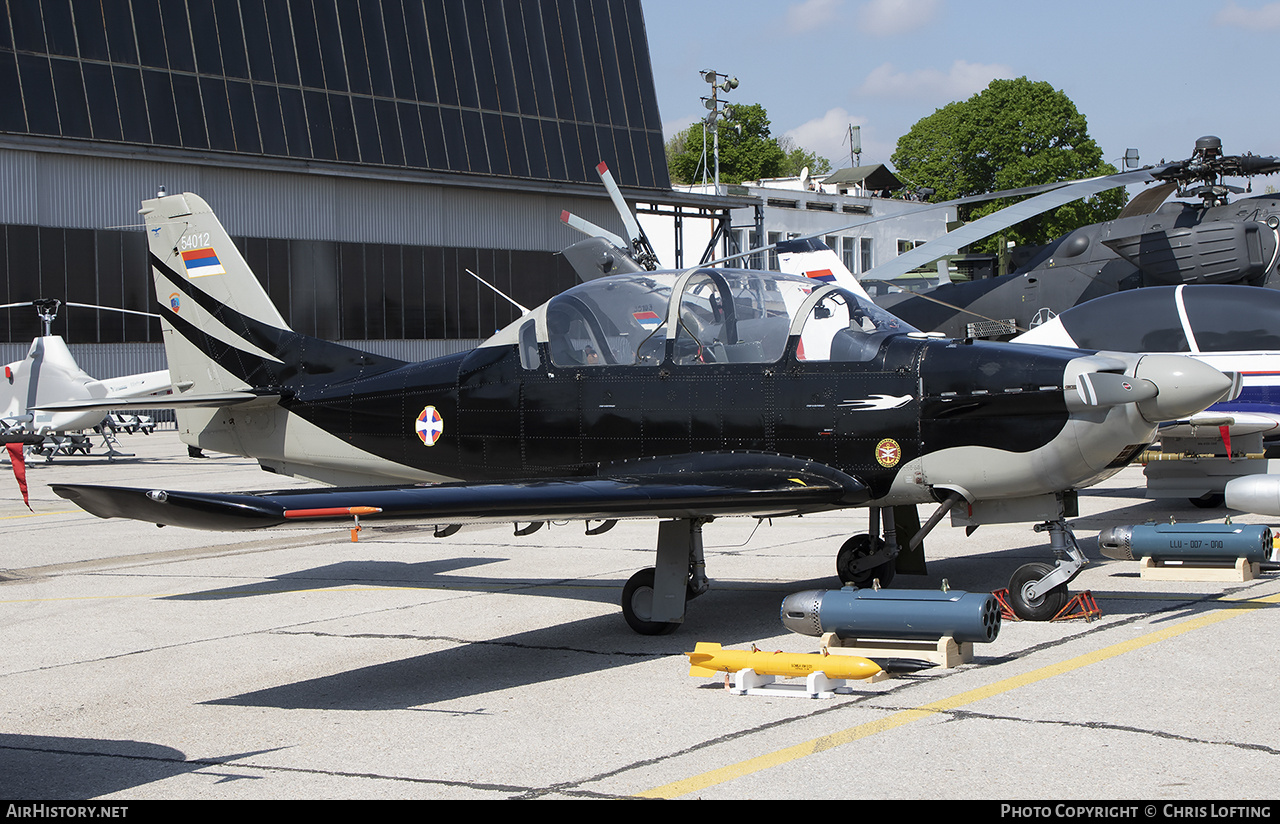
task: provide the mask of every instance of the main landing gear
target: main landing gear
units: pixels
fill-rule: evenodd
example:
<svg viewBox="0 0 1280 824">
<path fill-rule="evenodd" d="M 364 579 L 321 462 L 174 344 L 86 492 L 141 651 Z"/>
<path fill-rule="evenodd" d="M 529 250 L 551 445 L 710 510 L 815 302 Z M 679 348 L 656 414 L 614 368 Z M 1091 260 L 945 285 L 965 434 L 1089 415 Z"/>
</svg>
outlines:
<svg viewBox="0 0 1280 824">
<path fill-rule="evenodd" d="M 711 518 L 696 518 L 660 522 L 656 566 L 638 571 L 628 580 L 623 590 L 621 604 L 625 621 L 635 632 L 645 635 L 664 635 L 675 631 L 683 621 L 686 603 L 709 590 L 709 581 L 706 576 L 701 527 Z"/>
<path fill-rule="evenodd" d="M 701 527 L 712 518 L 692 518 L 660 522 L 659 526 L 656 565 L 636 572 L 624 586 L 621 606 L 626 623 L 640 635 L 664 635 L 675 631 L 683 621 L 687 602 L 708 591 Z M 1067 586 L 1088 562 L 1065 519 L 1062 495 L 1045 500 L 1029 501 L 1019 513 L 1057 514 L 1034 527 L 1037 532 L 1048 532 L 1057 564 L 1029 563 L 1016 570 L 1009 583 L 1010 605 L 1022 620 L 1044 621 L 1053 618 L 1069 601 Z M 836 559 L 837 573 L 842 583 L 863 587 L 888 585 L 894 578 L 899 550 L 895 520 L 888 510 L 872 507 L 869 533 L 852 536 L 841 546 Z M 905 549 L 908 553 L 918 548 L 926 536 L 963 497 L 952 491 L 929 519 L 909 540 Z"/>
</svg>

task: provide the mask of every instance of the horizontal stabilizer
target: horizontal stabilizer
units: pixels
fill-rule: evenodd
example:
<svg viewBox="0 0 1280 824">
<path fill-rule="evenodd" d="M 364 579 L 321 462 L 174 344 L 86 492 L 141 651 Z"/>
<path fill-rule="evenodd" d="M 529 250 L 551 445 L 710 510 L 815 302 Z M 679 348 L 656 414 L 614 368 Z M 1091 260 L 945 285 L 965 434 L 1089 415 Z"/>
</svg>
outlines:
<svg viewBox="0 0 1280 824">
<path fill-rule="evenodd" d="M 134 398 L 108 398 L 48 403 L 33 407 L 39 411 L 60 412 L 120 409 L 130 408 L 141 409 L 218 408 L 258 402 L 265 404 L 274 404 L 281 396 L 273 394 L 269 395 L 247 392 L 217 392 L 200 394 L 173 394 Z"/>
</svg>

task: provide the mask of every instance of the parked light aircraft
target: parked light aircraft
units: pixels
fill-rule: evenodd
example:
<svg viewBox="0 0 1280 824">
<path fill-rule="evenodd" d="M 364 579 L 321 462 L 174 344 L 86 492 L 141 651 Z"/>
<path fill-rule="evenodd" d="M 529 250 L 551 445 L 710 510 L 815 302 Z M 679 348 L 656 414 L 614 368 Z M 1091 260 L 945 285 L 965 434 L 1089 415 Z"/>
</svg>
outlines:
<svg viewBox="0 0 1280 824">
<path fill-rule="evenodd" d="M 1180 421 L 1162 424 L 1160 431 L 1161 453 L 1145 455 L 1148 497 L 1186 497 L 1199 506 L 1221 506 L 1226 486 L 1232 478 L 1267 473 L 1264 440 L 1280 436 L 1280 291 L 1243 286 L 1183 285 L 1125 291 L 1088 301 L 1019 336 L 1011 342 L 1090 349 L 1187 354 L 1224 371 L 1241 373 L 1244 385 L 1238 397 L 1214 404 L 1209 409 Z"/>
<path fill-rule="evenodd" d="M 1205 364 L 1180 356 L 1113 354 L 944 339 L 920 332 L 840 286 L 771 272 L 696 268 L 681 272 L 638 272 L 589 280 L 529 312 L 470 352 L 412 364 L 300 335 L 288 328 L 206 202 L 190 192 L 144 201 L 151 264 L 165 337 L 182 439 L 192 446 L 254 457 L 267 470 L 312 478 L 338 487 L 230 495 L 58 483 L 54 490 L 96 515 L 207 529 L 247 529 L 348 519 L 410 521 L 447 535 L 467 523 L 530 522 L 523 533 L 548 520 L 601 521 L 597 534 L 621 518 L 660 518 L 655 567 L 635 573 L 622 591 L 623 616 L 635 630 L 649 634 L 669 632 L 684 620 L 686 600 L 708 589 L 701 539 L 703 525 L 721 516 L 777 517 L 852 508 L 941 503 L 915 542 L 950 512 L 958 525 L 1041 520 L 1060 563 L 1024 565 L 1012 575 L 1012 603 L 1025 618 L 1048 619 L 1067 599 L 1067 584 L 1086 562 L 1068 527 L 1076 490 L 1116 472 L 1154 437 L 1157 422 L 1192 415 L 1232 390 L 1232 378 Z M 846 581 L 888 580 L 899 544 L 893 519 L 885 519 L 884 534 L 852 536 L 837 556 L 838 573 Z"/>
</svg>

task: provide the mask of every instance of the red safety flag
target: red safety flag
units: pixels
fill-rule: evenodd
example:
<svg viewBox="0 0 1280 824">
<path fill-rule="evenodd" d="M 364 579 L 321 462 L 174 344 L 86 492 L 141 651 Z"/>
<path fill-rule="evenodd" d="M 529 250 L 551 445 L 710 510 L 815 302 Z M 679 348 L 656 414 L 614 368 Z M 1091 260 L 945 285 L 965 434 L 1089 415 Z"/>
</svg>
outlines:
<svg viewBox="0 0 1280 824">
<path fill-rule="evenodd" d="M 23 497 L 24 502 L 31 511 L 29 502 L 22 443 L 10 443 L 6 445 L 14 474 Z"/>
</svg>

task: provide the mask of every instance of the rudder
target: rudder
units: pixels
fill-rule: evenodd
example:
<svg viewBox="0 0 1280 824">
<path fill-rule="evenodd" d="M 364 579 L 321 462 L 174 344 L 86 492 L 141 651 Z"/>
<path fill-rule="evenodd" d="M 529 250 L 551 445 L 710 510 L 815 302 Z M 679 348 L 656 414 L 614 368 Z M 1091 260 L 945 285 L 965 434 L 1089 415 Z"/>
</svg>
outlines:
<svg viewBox="0 0 1280 824">
<path fill-rule="evenodd" d="M 267 330 L 266 338 L 292 332 L 208 204 L 196 194 L 184 193 L 144 201 L 140 212 L 145 219 L 156 298 L 162 310 L 166 354 L 174 384 L 198 392 L 230 391 L 251 388 L 245 379 L 219 366 L 219 355 L 231 351 L 261 362 L 281 362 L 265 343 L 263 334 L 251 335 L 248 330 Z"/>
</svg>

